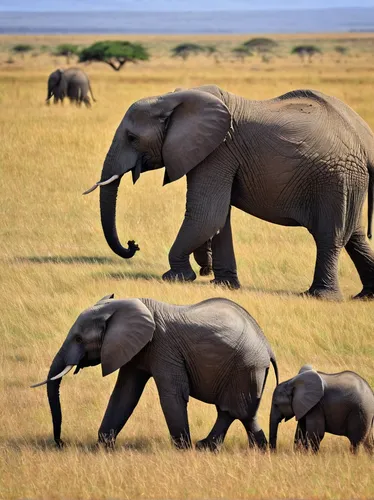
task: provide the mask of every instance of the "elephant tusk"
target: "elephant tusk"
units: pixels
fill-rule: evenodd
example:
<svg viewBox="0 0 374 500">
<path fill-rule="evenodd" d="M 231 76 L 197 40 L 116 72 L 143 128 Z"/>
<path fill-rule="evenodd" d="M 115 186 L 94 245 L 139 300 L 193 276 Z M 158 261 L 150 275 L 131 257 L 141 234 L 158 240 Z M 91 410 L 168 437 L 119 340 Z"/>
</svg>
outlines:
<svg viewBox="0 0 374 500">
<path fill-rule="evenodd" d="M 113 175 L 112 177 L 105 181 L 101 181 L 97 183 L 98 186 L 102 186 L 107 185 L 118 179 L 121 176 L 117 175 Z"/>
<path fill-rule="evenodd" d="M 96 183 L 90 188 L 84 192 L 83 191 L 83 195 L 89 194 L 90 193 L 95 190 L 98 186 L 102 186 L 107 185 L 113 182 L 119 178 L 121 176 L 117 175 L 114 175 L 105 181 L 100 181 Z"/>
<path fill-rule="evenodd" d="M 62 372 L 61 372 L 57 375 L 51 378 L 39 383 L 31 385 L 30 387 L 33 388 L 43 385 L 49 382 L 50 381 L 56 380 L 61 378 L 65 375 L 72 369 L 74 365 L 67 365 Z"/>
<path fill-rule="evenodd" d="M 95 183 L 93 186 L 84 192 L 83 191 L 83 195 L 86 195 L 90 193 L 95 190 L 98 186 L 98 183 Z"/>
</svg>

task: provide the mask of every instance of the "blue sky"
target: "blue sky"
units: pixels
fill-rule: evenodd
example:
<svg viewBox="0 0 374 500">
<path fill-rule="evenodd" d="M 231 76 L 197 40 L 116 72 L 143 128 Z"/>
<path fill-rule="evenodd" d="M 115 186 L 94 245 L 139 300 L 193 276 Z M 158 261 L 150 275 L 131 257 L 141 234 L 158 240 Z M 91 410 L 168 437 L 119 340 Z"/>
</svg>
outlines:
<svg viewBox="0 0 374 500">
<path fill-rule="evenodd" d="M 261 0 L 135 0 L 24 0 L 0 0 L 0 11 L 79 11 L 94 10 L 98 11 L 119 10 L 124 10 L 139 11 L 143 10 L 152 11 L 198 11 L 221 10 L 265 10 L 269 9 L 273 10 L 286 9 L 303 9 L 337 7 L 374 7 L 374 0 Z"/>
</svg>

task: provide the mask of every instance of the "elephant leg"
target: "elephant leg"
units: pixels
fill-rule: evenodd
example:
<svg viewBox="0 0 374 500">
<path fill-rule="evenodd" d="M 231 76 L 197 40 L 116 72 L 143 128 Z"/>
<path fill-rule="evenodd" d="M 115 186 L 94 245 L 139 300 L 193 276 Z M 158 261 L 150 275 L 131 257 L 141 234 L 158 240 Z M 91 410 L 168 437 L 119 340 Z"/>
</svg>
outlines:
<svg viewBox="0 0 374 500">
<path fill-rule="evenodd" d="M 243 419 L 242 422 L 246 430 L 248 439 L 249 447 L 252 448 L 256 446 L 261 450 L 265 450 L 267 447 L 267 440 L 264 433 L 259 424 L 257 420 L 257 416 L 247 419 Z"/>
<path fill-rule="evenodd" d="M 303 418 L 298 422 L 295 434 L 294 441 L 294 447 L 295 451 L 298 451 L 302 449 L 307 450 L 308 450 L 308 441 L 306 436 L 306 432 L 305 419 Z"/>
<path fill-rule="evenodd" d="M 359 228 L 355 230 L 345 246 L 345 248 L 353 262 L 357 270 L 363 285 L 362 291 L 353 298 L 360 299 L 374 299 L 374 253 L 366 239 L 363 228 Z"/>
<path fill-rule="evenodd" d="M 211 238 L 193 252 L 195 260 L 200 267 L 201 267 L 200 272 L 200 276 L 207 276 L 211 274 L 212 270 L 212 252 L 211 245 L 212 241 L 211 242 Z"/>
<path fill-rule="evenodd" d="M 98 441 L 108 447 L 114 447 L 116 437 L 128 420 L 136 406 L 140 398 L 144 388 L 150 376 L 143 371 L 132 368 L 126 367 L 120 369 L 116 384 L 111 396 L 102 422 L 98 434 Z"/>
<path fill-rule="evenodd" d="M 227 432 L 230 426 L 235 419 L 226 411 L 222 410 L 217 406 L 217 418 L 215 423 L 212 429 L 209 434 L 206 438 L 201 440 L 196 443 L 196 449 L 203 450 L 218 451 L 225 438 Z"/>
<path fill-rule="evenodd" d="M 229 212 L 225 224 L 218 234 L 214 236 L 212 242 L 213 264 L 213 269 L 215 278 L 212 281 L 213 284 L 226 286 L 231 289 L 240 289 L 240 283 L 237 274 L 236 262 L 233 245 L 231 226 L 231 209 Z"/>
<path fill-rule="evenodd" d="M 187 200 L 185 217 L 176 239 L 169 253 L 170 270 L 165 273 L 162 278 L 167 281 L 192 281 L 196 279 L 196 275 L 190 266 L 189 255 L 210 239 L 224 226 L 230 205 L 232 183 L 236 170 L 222 172 L 223 166 L 208 159 L 187 174 Z"/>
<path fill-rule="evenodd" d="M 191 448 L 191 440 L 188 420 L 187 407 L 189 396 L 189 387 L 188 378 L 184 366 L 178 367 L 174 365 L 170 370 L 166 367 L 163 368 L 163 373 L 158 376 L 154 376 L 158 391 L 162 409 L 169 431 L 174 446 L 179 449 Z"/>
<path fill-rule="evenodd" d="M 320 443 L 324 437 L 325 431 L 325 418 L 322 410 L 318 404 L 305 416 L 305 422 L 306 438 L 313 452 L 316 453 L 319 451 Z"/>
<path fill-rule="evenodd" d="M 304 294 L 319 298 L 331 300 L 341 300 L 342 296 L 339 288 L 338 277 L 338 260 L 342 247 L 338 245 L 334 237 L 327 236 L 323 238 L 321 237 L 315 238 L 317 249 L 316 262 L 314 276 L 312 285 L 306 293 Z"/>
<path fill-rule="evenodd" d="M 89 98 L 88 96 L 84 96 L 82 99 L 82 100 L 88 109 L 89 108 L 91 107 L 91 103 Z"/>
</svg>

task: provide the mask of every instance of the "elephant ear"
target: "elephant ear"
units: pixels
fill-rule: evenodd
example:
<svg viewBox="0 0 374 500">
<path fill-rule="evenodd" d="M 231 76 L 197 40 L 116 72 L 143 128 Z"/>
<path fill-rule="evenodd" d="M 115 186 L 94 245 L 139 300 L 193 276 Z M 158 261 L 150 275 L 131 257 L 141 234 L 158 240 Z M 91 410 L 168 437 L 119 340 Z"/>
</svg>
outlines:
<svg viewBox="0 0 374 500">
<path fill-rule="evenodd" d="M 324 382 L 318 373 L 312 369 L 305 369 L 302 373 L 298 374 L 293 380 L 293 388 L 294 386 L 292 401 L 292 407 L 295 414 L 296 420 L 300 420 L 302 418 L 320 401 L 324 394 Z"/>
<path fill-rule="evenodd" d="M 117 301 L 116 308 L 108 321 L 101 350 L 102 375 L 105 376 L 120 368 L 131 360 L 147 343 L 151 341 L 156 326 L 152 315 L 148 308 L 138 299 L 125 300 Z"/>
<path fill-rule="evenodd" d="M 231 114 L 222 100 L 211 94 L 198 90 L 178 90 L 163 96 L 158 100 L 160 114 L 159 119 L 164 120 L 169 119 L 167 130 L 162 149 L 162 156 L 166 170 L 164 184 L 174 181 L 182 177 L 201 162 L 223 142 L 231 125 Z"/>
</svg>

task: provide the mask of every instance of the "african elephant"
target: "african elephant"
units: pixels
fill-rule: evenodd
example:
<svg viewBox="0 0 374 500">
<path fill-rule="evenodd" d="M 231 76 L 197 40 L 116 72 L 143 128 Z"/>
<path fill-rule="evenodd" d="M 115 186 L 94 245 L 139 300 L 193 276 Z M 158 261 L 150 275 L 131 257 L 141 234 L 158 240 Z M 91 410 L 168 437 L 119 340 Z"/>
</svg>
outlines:
<svg viewBox="0 0 374 500">
<path fill-rule="evenodd" d="M 163 412 L 174 444 L 179 448 L 191 446 L 187 409 L 189 396 L 216 406 L 218 414 L 216 422 L 207 438 L 197 443 L 199 448 L 215 449 L 223 440 L 230 425 L 236 419 L 241 420 L 247 432 L 250 446 L 255 444 L 262 448 L 266 447 L 266 438 L 257 421 L 257 413 L 271 361 L 278 379 L 276 360 L 269 344 L 257 323 L 242 307 L 227 299 L 209 299 L 192 306 L 175 306 L 149 299 L 134 299 L 114 300 L 113 295 L 102 298 L 98 303 L 81 313 L 72 327 L 64 343 L 52 362 L 47 380 L 35 386 L 46 383 L 54 430 L 54 438 L 57 445 L 61 446 L 61 410 L 59 398 L 59 387 L 61 379 L 74 365 L 76 374 L 82 368 L 101 363 L 103 377 L 119 369 L 118 378 L 99 431 L 99 441 L 113 447 L 117 435 L 121 430 L 136 407 L 145 385 L 150 377 L 154 378 L 158 391 Z"/>
<path fill-rule="evenodd" d="M 368 193 L 368 237 L 371 237 L 374 185 L 374 136 L 364 121 L 349 107 L 337 99 L 312 90 L 296 90 L 271 100 L 251 101 L 225 91 L 214 85 L 210 85 L 142 99 L 131 105 L 120 124 L 105 159 L 100 179 L 87 193 L 100 186 L 100 210 L 104 235 L 111 249 L 124 258 L 131 258 L 139 247 L 131 240 L 127 249 L 121 245 L 117 234 L 115 217 L 117 192 L 121 177 L 130 170 L 135 183 L 144 171 L 165 167 L 164 185 L 187 175 L 187 197 L 184 221 L 169 254 L 170 269 L 162 279 L 192 281 L 196 276 L 189 262 L 191 252 L 198 253 L 198 263 L 209 268 L 209 257 L 204 258 L 206 242 L 212 237 L 212 264 L 215 277 L 213 283 L 239 288 L 230 222 L 230 207 L 234 206 L 248 213 L 275 224 L 306 227 L 313 236 L 317 249 L 314 279 L 307 293 L 313 296 L 336 299 L 341 297 L 338 282 L 338 257 L 343 246 L 353 261 L 363 285 L 359 298 L 374 298 L 374 253 L 366 240 L 360 221 L 364 200 Z"/>
<path fill-rule="evenodd" d="M 79 106 L 83 101 L 87 107 L 91 106 L 90 100 L 88 94 L 90 91 L 93 101 L 95 101 L 89 79 L 86 73 L 79 68 L 70 68 L 66 70 L 58 69 L 49 75 L 48 84 L 48 92 L 46 102 L 49 103 L 49 99 L 54 95 L 54 103 L 58 103 L 59 99 L 62 103 L 66 95 L 72 102 L 76 102 Z"/>
<path fill-rule="evenodd" d="M 278 425 L 283 419 L 288 420 L 295 416 L 298 423 L 295 438 L 295 446 L 308 449 L 309 444 L 314 452 L 318 451 L 325 432 L 348 437 L 351 444 L 351 451 L 355 453 L 362 442 L 367 451 L 374 451 L 374 394 L 368 383 L 356 373 L 349 371 L 331 374 L 316 371 L 309 365 L 304 365 L 297 376 L 278 385 L 273 394 L 270 419 L 270 447 L 275 450 L 276 446 Z"/>
</svg>

